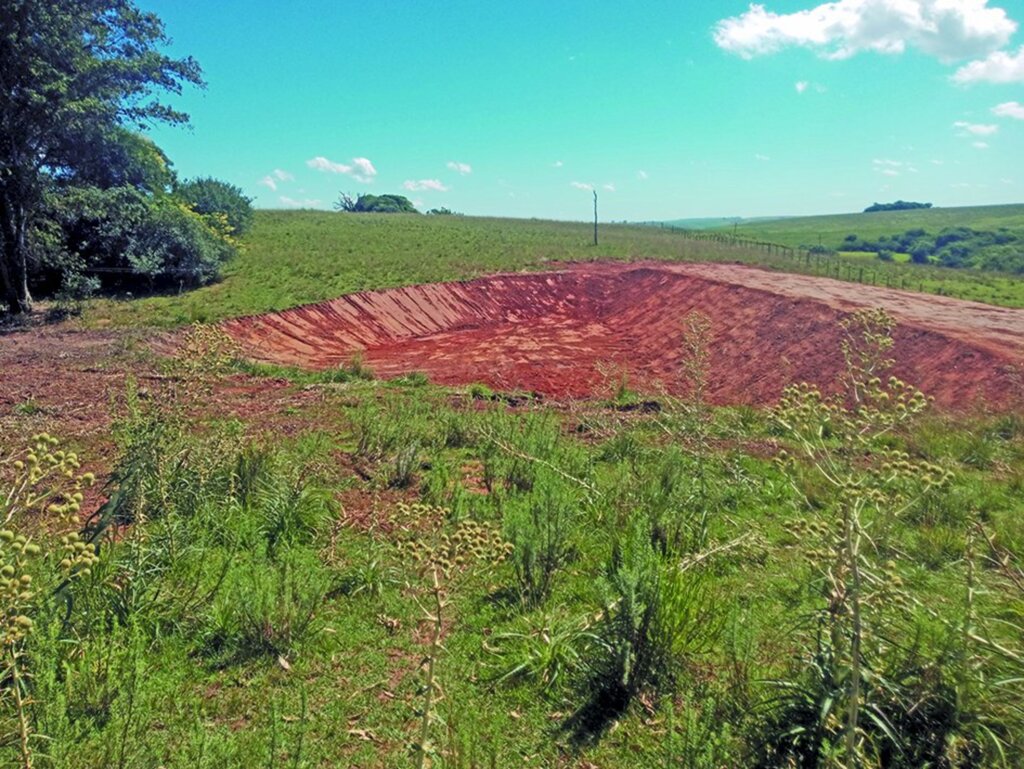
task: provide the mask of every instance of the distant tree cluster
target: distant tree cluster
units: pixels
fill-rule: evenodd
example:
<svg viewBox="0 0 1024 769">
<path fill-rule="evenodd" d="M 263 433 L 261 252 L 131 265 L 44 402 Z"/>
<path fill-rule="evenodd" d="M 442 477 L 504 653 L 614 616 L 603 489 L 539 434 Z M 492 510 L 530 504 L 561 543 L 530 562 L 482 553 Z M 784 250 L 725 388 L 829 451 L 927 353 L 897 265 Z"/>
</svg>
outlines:
<svg viewBox="0 0 1024 769">
<path fill-rule="evenodd" d="M 462 216 L 461 213 L 453 211 L 446 207 L 440 207 L 438 208 L 433 208 L 426 211 L 426 214 L 438 216 Z"/>
<path fill-rule="evenodd" d="M 906 210 L 923 209 L 928 209 L 932 207 L 932 203 L 924 203 L 899 200 L 891 203 L 875 203 L 863 210 L 865 213 Z"/>
<path fill-rule="evenodd" d="M 50 294 L 78 297 L 105 286 L 152 288 L 200 284 L 216 278 L 219 267 L 234 251 L 234 238 L 246 231 L 251 221 L 250 200 L 236 187 L 210 178 L 179 182 L 166 155 L 139 130 L 158 123 L 184 125 L 189 117 L 152 97 L 159 91 L 180 92 L 184 85 L 202 85 L 200 68 L 192 58 L 174 59 L 160 52 L 169 43 L 159 17 L 140 10 L 129 0 L 91 0 L 65 3 L 9 0 L 0 14 L 0 127 L 0 309 L 16 314 L 31 310 L 33 295 Z"/>
<path fill-rule="evenodd" d="M 862 239 L 855 234 L 847 235 L 839 250 L 876 253 L 884 260 L 891 259 L 893 253 L 908 253 L 914 263 L 931 264 L 956 268 L 971 268 L 1024 274 L 1024 234 L 1004 229 L 993 231 L 980 231 L 965 227 L 945 228 L 934 236 L 923 229 L 911 229 L 900 235 L 882 236 L 874 241 Z"/>
<path fill-rule="evenodd" d="M 354 197 L 347 193 L 342 192 L 334 205 L 335 209 L 342 212 L 355 213 L 419 213 L 410 200 L 404 196 L 396 194 L 386 194 L 380 195 L 364 194 Z"/>
</svg>

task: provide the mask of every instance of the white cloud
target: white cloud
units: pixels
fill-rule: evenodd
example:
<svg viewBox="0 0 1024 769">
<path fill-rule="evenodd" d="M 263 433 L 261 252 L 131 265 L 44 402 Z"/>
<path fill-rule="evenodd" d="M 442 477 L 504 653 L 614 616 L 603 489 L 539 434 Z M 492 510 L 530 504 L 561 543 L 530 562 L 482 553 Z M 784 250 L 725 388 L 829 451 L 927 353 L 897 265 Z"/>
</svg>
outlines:
<svg viewBox="0 0 1024 769">
<path fill-rule="evenodd" d="M 965 121 L 957 121 L 952 125 L 961 131 L 960 136 L 988 136 L 994 134 L 998 131 L 999 126 L 995 124 L 976 124 Z"/>
<path fill-rule="evenodd" d="M 1006 45 L 1018 26 L 1001 8 L 989 7 L 988 0 L 834 0 L 809 9 L 787 14 L 779 14 L 766 10 L 764 5 L 752 3 L 746 13 L 719 21 L 714 30 L 714 41 L 723 49 L 747 59 L 793 46 L 815 49 L 828 59 L 848 58 L 862 51 L 895 54 L 912 47 L 944 60 L 984 55 Z"/>
<path fill-rule="evenodd" d="M 435 179 L 427 179 L 423 180 L 408 180 L 403 183 L 403 188 L 409 191 L 430 191 L 445 192 L 450 189 L 439 180 Z"/>
<path fill-rule="evenodd" d="M 612 183 L 607 183 L 602 185 L 602 188 L 607 191 L 611 192 L 615 192 L 616 190 L 615 185 Z"/>
<path fill-rule="evenodd" d="M 307 161 L 307 166 L 316 170 L 331 173 L 348 175 L 361 182 L 368 183 L 378 174 L 370 159 L 359 157 L 353 158 L 350 164 L 333 162 L 322 156 L 317 156 Z"/>
<path fill-rule="evenodd" d="M 968 63 L 956 71 L 952 77 L 953 82 L 960 84 L 968 84 L 976 82 L 1006 83 L 1019 82 L 1024 82 L 1024 46 L 1021 46 L 1015 54 L 1004 51 L 997 51 L 990 54 L 986 58 Z"/>
<path fill-rule="evenodd" d="M 291 207 L 307 208 L 311 208 L 319 206 L 322 200 L 314 199 L 296 200 L 286 196 L 279 196 L 279 200 L 283 205 Z"/>
<path fill-rule="evenodd" d="M 468 164 L 456 161 L 451 161 L 446 164 L 448 169 L 455 171 L 461 175 L 467 175 L 472 173 L 472 167 Z"/>
<path fill-rule="evenodd" d="M 1018 102 L 1014 101 L 1010 101 L 998 105 L 991 110 L 996 116 L 1013 118 L 1019 120 L 1024 120 L 1024 106 Z"/>
<path fill-rule="evenodd" d="M 347 174 L 353 170 L 353 166 L 333 162 L 322 156 L 317 156 L 307 161 L 307 166 L 317 170 L 334 173 Z"/>
<path fill-rule="evenodd" d="M 767 162 L 772 159 L 768 156 L 763 154 L 757 153 L 759 154 L 755 154 L 754 158 L 759 161 L 763 162 Z"/>
<path fill-rule="evenodd" d="M 377 175 L 377 171 L 369 159 L 362 157 L 357 157 L 352 160 L 353 166 L 359 170 L 361 174 L 353 174 L 357 180 L 367 182 Z"/>
<path fill-rule="evenodd" d="M 978 149 L 988 149 L 990 145 L 986 142 L 982 141 L 976 141 L 971 145 Z"/>
<path fill-rule="evenodd" d="M 277 191 L 278 182 L 294 181 L 294 176 L 288 172 L 280 169 L 275 169 L 270 173 L 259 180 L 258 184 L 266 187 L 273 191 Z"/>
<path fill-rule="evenodd" d="M 647 172 L 643 170 L 638 170 L 636 174 L 636 179 L 643 181 L 648 179 L 649 177 Z"/>
<path fill-rule="evenodd" d="M 592 184 L 575 181 L 570 182 L 571 187 L 582 190 L 586 190 L 590 191 L 594 189 Z"/>
<path fill-rule="evenodd" d="M 913 173 L 918 173 L 918 169 L 911 163 L 907 162 L 881 158 L 872 159 L 872 164 L 873 170 L 887 176 L 899 176 L 902 172 Z"/>
<path fill-rule="evenodd" d="M 560 168 L 564 165 L 563 161 L 559 160 L 555 161 L 552 165 L 552 167 L 556 168 Z"/>
<path fill-rule="evenodd" d="M 819 94 L 827 92 L 827 88 L 823 85 L 804 80 L 795 82 L 795 89 L 798 94 L 803 94 L 810 89 Z"/>
</svg>

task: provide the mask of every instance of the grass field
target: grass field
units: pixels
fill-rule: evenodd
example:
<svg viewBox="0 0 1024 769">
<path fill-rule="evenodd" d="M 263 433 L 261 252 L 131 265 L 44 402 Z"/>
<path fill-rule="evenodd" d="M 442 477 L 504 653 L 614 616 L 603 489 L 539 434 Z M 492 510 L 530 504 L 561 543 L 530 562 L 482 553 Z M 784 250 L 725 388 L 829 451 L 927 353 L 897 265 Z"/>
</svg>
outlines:
<svg viewBox="0 0 1024 769">
<path fill-rule="evenodd" d="M 877 240 L 880 235 L 897 235 L 911 229 L 921 228 L 933 234 L 945 228 L 964 226 L 977 230 L 993 231 L 1002 228 L 1024 231 L 1024 204 L 994 206 L 920 209 L 913 210 L 806 217 L 796 217 L 764 222 L 741 223 L 734 229 L 738 237 L 766 240 L 794 247 L 821 245 L 837 250 L 846 236 L 854 234 L 865 240 Z"/>
<path fill-rule="evenodd" d="M 261 211 L 240 255 L 226 267 L 222 282 L 184 295 L 128 301 L 98 301 L 89 308 L 85 321 L 91 325 L 149 324 L 169 327 L 198 320 L 208 321 L 284 308 L 335 297 L 348 292 L 426 282 L 468 278 L 495 272 L 543 269 L 549 261 L 608 259 L 736 259 L 744 257 L 745 250 L 724 244 L 696 244 L 666 232 L 612 225 L 602 227 L 600 246 L 593 247 L 591 225 L 531 220 L 482 219 L 463 217 Z"/>
<path fill-rule="evenodd" d="M 990 273 L 919 268 L 914 265 L 873 263 L 865 276 L 863 258 L 853 256 L 846 271 L 819 259 L 794 259 L 752 248 L 721 242 L 696 241 L 670 229 L 640 226 L 602 225 L 599 246 L 593 247 L 591 225 L 546 221 L 414 216 L 344 215 L 334 213 L 261 211 L 240 255 L 226 266 L 222 282 L 180 295 L 124 300 L 95 300 L 88 305 L 82 322 L 88 327 L 172 326 L 276 310 L 331 298 L 349 292 L 425 282 L 469 278 L 493 272 L 542 269 L 557 261 L 606 259 L 627 260 L 738 261 L 787 271 L 834 275 L 1016 307 L 1024 306 L 1024 281 Z M 792 234 L 786 242 L 801 243 L 802 234 Z M 757 234 L 768 239 L 770 231 Z"/>
</svg>

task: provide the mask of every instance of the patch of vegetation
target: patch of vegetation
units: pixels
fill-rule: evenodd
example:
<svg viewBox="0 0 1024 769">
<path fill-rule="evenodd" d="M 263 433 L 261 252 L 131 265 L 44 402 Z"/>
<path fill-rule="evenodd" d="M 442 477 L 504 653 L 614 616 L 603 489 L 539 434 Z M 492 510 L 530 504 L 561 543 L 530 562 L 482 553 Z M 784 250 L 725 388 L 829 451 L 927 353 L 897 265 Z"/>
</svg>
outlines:
<svg viewBox="0 0 1024 769">
<path fill-rule="evenodd" d="M 783 271 L 825 274 L 859 282 L 872 282 L 1010 306 L 1024 306 L 1024 280 L 998 274 L 873 262 L 868 270 L 860 256 L 840 260 L 844 269 L 837 274 L 836 265 L 817 261 L 741 244 L 694 239 L 679 231 L 643 226 L 605 225 L 599 247 L 592 246 L 592 231 L 583 223 L 488 219 L 463 216 L 382 216 L 304 211 L 256 211 L 252 230 L 241 253 L 223 266 L 222 280 L 187 293 L 134 299 L 95 299 L 83 308 L 85 326 L 176 326 L 283 309 L 333 298 L 351 292 L 438 281 L 467 279 L 503 271 L 550 269 L 559 261 L 618 260 L 718 261 L 756 264 Z M 850 231 L 845 223 L 836 240 L 837 247 Z"/>
<path fill-rule="evenodd" d="M 966 227 L 981 231 L 997 231 L 1003 228 L 1013 231 L 1024 230 L 1024 204 L 1007 205 L 919 209 L 879 212 L 870 214 L 860 213 L 788 218 L 761 222 L 740 223 L 735 230 L 739 237 L 769 241 L 793 247 L 822 243 L 836 250 L 846 236 L 853 233 L 866 240 L 876 240 L 882 236 L 917 229 L 936 232 L 949 228 Z"/>
<path fill-rule="evenodd" d="M 253 376 L 284 379 L 294 383 L 303 385 L 316 384 L 334 384 L 373 379 L 373 373 L 364 366 L 359 358 L 355 357 L 348 363 L 334 368 L 315 370 L 258 362 L 237 358 L 232 361 L 233 368 L 239 372 Z"/>
<path fill-rule="evenodd" d="M 874 203 L 870 206 L 864 209 L 864 213 L 872 213 L 886 211 L 900 211 L 907 210 L 928 209 L 932 208 L 932 203 L 924 203 L 898 200 L 891 203 Z"/>
<path fill-rule="evenodd" d="M 56 5 L 24 2 L 1 17 L 0 36 L 4 41 L 5 96 L 0 102 L 0 117 L 5 135 L 0 154 L 0 231 L 0 288 L 4 311 L 16 315 L 31 311 L 33 295 L 54 296 L 61 302 L 78 300 L 102 287 L 141 290 L 202 285 L 216 279 L 221 264 L 234 253 L 234 237 L 244 231 L 251 213 L 248 200 L 233 186 L 207 178 L 178 184 L 166 155 L 148 138 L 130 129 L 160 123 L 175 125 L 186 123 L 188 116 L 159 101 L 160 92 L 180 92 L 183 86 L 202 84 L 200 67 L 192 58 L 174 59 L 161 51 L 169 43 L 159 18 L 127 2 Z"/>
<path fill-rule="evenodd" d="M 875 252 L 881 260 L 891 259 L 893 252 L 908 254 L 915 264 L 935 264 L 944 267 L 989 270 L 1018 274 L 1024 273 L 1024 231 L 1015 232 L 1004 229 L 997 231 L 980 231 L 965 227 L 945 228 L 935 236 L 920 228 L 909 230 L 900 235 L 883 235 L 875 241 L 866 241 L 853 234 L 846 236 L 840 247 L 842 251 L 855 252 Z"/>
<path fill-rule="evenodd" d="M 245 196 L 238 186 L 216 179 L 207 177 L 188 180 L 176 184 L 174 190 L 176 196 L 195 212 L 203 216 L 221 218 L 229 235 L 233 237 L 241 237 L 251 229 L 253 218 L 252 199 Z"/>
<path fill-rule="evenodd" d="M 356 198 L 342 191 L 334 205 L 336 210 L 348 213 L 410 213 L 415 214 L 419 213 L 409 199 L 404 196 L 396 194 L 389 194 L 375 195 L 367 193 L 361 194 Z"/>
<path fill-rule="evenodd" d="M 657 411 L 620 412 L 598 402 L 557 410 L 535 403 L 470 398 L 419 380 L 395 386 L 353 376 L 338 388 L 282 369 L 248 369 L 248 375 L 291 379 L 294 409 L 284 430 L 262 415 L 249 425 L 214 409 L 216 387 L 237 384 L 231 348 L 208 326 L 188 332 L 174 370 L 145 394 L 132 387 L 118 401 L 113 468 L 99 512 L 82 523 L 74 513 L 93 478 L 81 472 L 79 455 L 39 433 L 0 455 L 0 499 L 32 500 L 33 510 L 9 510 L 0 542 L 10 638 L 0 690 L 0 759 L 49 767 L 278 765 L 505 766 L 532 755 L 536 764 L 727 766 L 1011 766 L 1024 745 L 1024 715 L 1020 711 L 1023 532 L 1024 429 L 1015 415 L 931 416 L 926 398 L 889 376 L 889 326 L 884 315 L 865 313 L 846 321 L 847 397 L 830 398 L 797 384 L 773 411 L 710 408 L 703 400 L 711 333 L 701 316 L 685 318 L 682 399 L 662 397 Z"/>
</svg>

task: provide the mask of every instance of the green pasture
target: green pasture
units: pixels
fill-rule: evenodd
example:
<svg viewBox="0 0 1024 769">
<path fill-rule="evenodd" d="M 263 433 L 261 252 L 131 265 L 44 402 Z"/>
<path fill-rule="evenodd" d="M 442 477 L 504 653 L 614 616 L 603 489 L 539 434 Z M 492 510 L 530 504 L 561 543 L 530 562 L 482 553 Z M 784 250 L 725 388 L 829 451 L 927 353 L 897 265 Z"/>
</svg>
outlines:
<svg viewBox="0 0 1024 769">
<path fill-rule="evenodd" d="M 837 250 L 846 236 L 854 234 L 865 240 L 874 240 L 883 235 L 898 235 L 908 230 L 920 228 L 932 233 L 948 228 L 967 227 L 977 230 L 997 230 L 1001 228 L 1024 231 L 1024 204 L 994 206 L 939 208 L 787 218 L 761 222 L 741 223 L 734 229 L 738 237 L 770 241 L 794 247 L 822 245 Z"/>
<path fill-rule="evenodd" d="M 821 257 L 727 241 L 700 239 L 683 231 L 649 226 L 601 225 L 598 246 L 594 246 L 592 224 L 530 220 L 488 219 L 466 217 L 259 211 L 239 254 L 225 266 L 223 280 L 196 290 L 143 298 L 120 296 L 89 301 L 81 322 L 88 327 L 176 326 L 278 310 L 336 297 L 344 293 L 428 282 L 470 278 L 496 272 L 546 269 L 563 262 L 599 260 L 655 260 L 740 262 L 785 271 L 874 282 L 1009 306 L 1024 307 L 1024 280 L 995 273 L 921 267 L 917 265 L 866 263 L 862 255 L 841 258 L 866 269 L 867 277 Z M 804 235 L 794 234 L 777 240 L 799 245 Z M 768 240 L 776 235 L 768 230 L 747 234 Z"/>
</svg>

